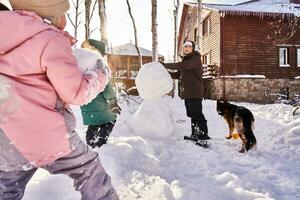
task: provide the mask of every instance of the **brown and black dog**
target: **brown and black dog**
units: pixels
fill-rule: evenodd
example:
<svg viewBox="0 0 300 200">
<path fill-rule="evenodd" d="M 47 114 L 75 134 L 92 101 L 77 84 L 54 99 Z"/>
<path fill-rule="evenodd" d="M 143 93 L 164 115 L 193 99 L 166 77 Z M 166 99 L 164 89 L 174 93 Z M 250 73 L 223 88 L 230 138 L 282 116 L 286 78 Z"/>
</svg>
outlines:
<svg viewBox="0 0 300 200">
<path fill-rule="evenodd" d="M 254 121 L 254 117 L 250 110 L 244 107 L 228 103 L 226 99 L 223 103 L 221 100 L 217 100 L 217 110 L 218 114 L 222 116 L 227 121 L 229 128 L 229 135 L 225 138 L 230 139 L 231 139 L 234 132 L 234 131 L 238 133 L 239 136 L 242 141 L 242 147 L 240 151 L 238 152 L 243 153 L 247 151 L 248 151 L 256 145 L 256 139 L 253 132 Z"/>
</svg>

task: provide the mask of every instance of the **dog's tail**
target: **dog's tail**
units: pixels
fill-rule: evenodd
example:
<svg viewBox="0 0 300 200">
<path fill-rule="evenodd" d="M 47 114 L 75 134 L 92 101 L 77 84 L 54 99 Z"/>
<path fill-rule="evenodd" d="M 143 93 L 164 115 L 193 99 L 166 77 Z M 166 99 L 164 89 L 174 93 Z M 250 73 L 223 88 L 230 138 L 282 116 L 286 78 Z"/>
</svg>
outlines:
<svg viewBox="0 0 300 200">
<path fill-rule="evenodd" d="M 242 118 L 244 128 L 244 132 L 246 139 L 247 137 L 246 149 L 247 151 L 251 149 L 255 144 L 256 146 L 256 138 L 253 132 L 254 128 L 254 117 L 252 113 L 248 109 L 244 108 L 240 110 L 239 109 L 238 113 Z"/>
</svg>

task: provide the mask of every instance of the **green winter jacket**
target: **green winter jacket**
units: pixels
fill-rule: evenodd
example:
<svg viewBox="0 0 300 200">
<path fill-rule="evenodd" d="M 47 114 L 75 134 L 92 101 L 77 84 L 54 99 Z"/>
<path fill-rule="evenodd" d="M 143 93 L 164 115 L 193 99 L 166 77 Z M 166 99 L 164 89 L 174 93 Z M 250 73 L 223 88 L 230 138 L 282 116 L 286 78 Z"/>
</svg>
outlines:
<svg viewBox="0 0 300 200">
<path fill-rule="evenodd" d="M 113 101 L 117 101 L 116 96 L 111 83 L 108 83 L 104 91 L 98 94 L 98 95 L 93 101 L 86 105 L 80 107 L 81 109 L 82 116 L 84 125 L 89 125 L 87 126 L 96 125 L 102 125 L 110 122 L 116 120 L 117 116 L 117 114 L 112 112 L 110 106 L 109 107 L 109 102 Z"/>
</svg>

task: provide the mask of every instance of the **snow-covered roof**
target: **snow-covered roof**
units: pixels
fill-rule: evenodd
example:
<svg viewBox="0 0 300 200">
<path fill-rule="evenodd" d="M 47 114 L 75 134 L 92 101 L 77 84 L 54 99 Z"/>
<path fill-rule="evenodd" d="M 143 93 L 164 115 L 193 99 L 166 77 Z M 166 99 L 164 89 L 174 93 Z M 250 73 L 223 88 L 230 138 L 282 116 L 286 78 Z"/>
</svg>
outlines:
<svg viewBox="0 0 300 200">
<path fill-rule="evenodd" d="M 138 54 L 134 44 L 130 43 L 128 43 L 126 44 L 114 47 L 107 52 L 110 54 L 116 55 L 133 56 L 138 56 Z M 139 47 L 139 49 L 141 53 L 142 56 L 152 57 L 152 51 Z M 163 57 L 163 55 L 159 54 L 158 55 L 159 57 Z"/>
<path fill-rule="evenodd" d="M 263 15 L 284 14 L 299 16 L 300 16 L 300 4 L 290 3 L 290 1 L 288 0 L 252 0 L 250 1 L 246 1 L 246 2 L 233 5 L 212 4 L 206 3 L 203 4 L 203 8 L 219 11 L 224 13 L 226 14 L 247 15 L 245 14 L 252 15 L 250 14 Z M 195 2 L 193 5 L 196 6 Z"/>
</svg>

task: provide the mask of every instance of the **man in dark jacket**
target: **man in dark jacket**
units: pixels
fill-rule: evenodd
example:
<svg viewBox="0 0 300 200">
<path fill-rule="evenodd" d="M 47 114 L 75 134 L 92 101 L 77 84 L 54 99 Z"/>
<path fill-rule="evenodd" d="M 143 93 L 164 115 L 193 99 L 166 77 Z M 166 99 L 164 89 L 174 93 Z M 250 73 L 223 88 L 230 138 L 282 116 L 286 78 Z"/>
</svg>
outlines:
<svg viewBox="0 0 300 200">
<path fill-rule="evenodd" d="M 203 88 L 202 78 L 203 70 L 202 66 L 200 53 L 197 51 L 195 51 L 195 43 L 192 41 L 186 41 L 183 47 L 184 52 L 184 56 L 182 62 L 174 63 L 163 63 L 166 69 L 177 70 L 177 72 L 170 72 L 173 79 L 179 79 L 179 95 L 183 100 L 184 98 L 187 116 L 191 118 L 192 133 L 190 137 L 185 137 L 185 139 L 200 140 L 206 140 L 210 139 L 208 133 L 207 122 L 203 114 L 202 110 Z"/>
</svg>

